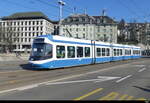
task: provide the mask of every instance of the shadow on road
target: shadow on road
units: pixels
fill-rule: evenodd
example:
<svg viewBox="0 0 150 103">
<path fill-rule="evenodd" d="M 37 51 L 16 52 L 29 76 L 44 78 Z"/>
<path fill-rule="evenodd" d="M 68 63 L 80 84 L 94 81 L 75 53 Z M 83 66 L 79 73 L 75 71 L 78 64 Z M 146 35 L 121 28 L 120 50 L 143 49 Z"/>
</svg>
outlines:
<svg viewBox="0 0 150 103">
<path fill-rule="evenodd" d="M 32 68 L 30 64 L 21 64 L 20 67 L 25 70 L 38 71 L 42 71 L 44 70 L 33 68 Z"/>
<path fill-rule="evenodd" d="M 31 64 L 20 64 L 20 67 L 25 70 L 38 71 L 51 71 L 56 69 L 49 69 L 43 68 L 45 69 L 39 68 L 41 69 L 37 68 L 32 68 Z M 59 69 L 65 69 L 63 68 L 56 68 Z"/>
<path fill-rule="evenodd" d="M 142 90 L 148 92 L 150 92 L 150 88 L 145 88 L 137 86 L 132 86 L 134 87 Z"/>
</svg>

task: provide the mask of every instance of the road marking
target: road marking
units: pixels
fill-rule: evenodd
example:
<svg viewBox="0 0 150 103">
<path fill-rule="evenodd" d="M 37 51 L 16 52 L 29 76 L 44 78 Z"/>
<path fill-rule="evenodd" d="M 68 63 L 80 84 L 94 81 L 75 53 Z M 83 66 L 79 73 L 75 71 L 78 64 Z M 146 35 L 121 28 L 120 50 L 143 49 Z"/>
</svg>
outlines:
<svg viewBox="0 0 150 103">
<path fill-rule="evenodd" d="M 135 99 L 138 100 L 145 101 L 147 99 L 143 98 L 137 98 L 139 99 Z"/>
<path fill-rule="evenodd" d="M 40 86 L 36 84 L 35 85 L 31 85 L 18 88 L 15 90 L 20 90 L 20 91 L 33 88 Z"/>
<path fill-rule="evenodd" d="M 129 95 L 125 94 L 123 95 L 118 99 L 121 100 L 125 100 L 125 98 L 129 97 L 127 96 Z"/>
<path fill-rule="evenodd" d="M 138 72 L 141 72 L 147 69 L 145 68 L 140 69 Z"/>
<path fill-rule="evenodd" d="M 93 79 L 81 80 L 69 81 L 61 82 L 47 83 L 45 84 L 47 85 L 51 85 L 62 84 L 75 83 L 88 82 L 92 82 L 90 81 L 95 82 L 99 82 L 111 80 L 116 79 L 121 77 L 109 77 L 103 76 L 105 77 L 101 76 L 98 76 L 98 79 Z"/>
<path fill-rule="evenodd" d="M 107 80 L 105 81 L 110 80 L 121 78 L 122 77 L 115 77 L 103 76 L 98 76 L 99 79 Z M 100 81 L 98 80 L 99 81 L 94 81 L 94 83 L 101 82 L 101 80 Z"/>
<path fill-rule="evenodd" d="M 8 81 L 8 83 L 12 83 L 11 84 L 19 82 L 21 80 L 11 80 L 13 81 Z"/>
<path fill-rule="evenodd" d="M 132 76 L 133 75 L 129 75 L 127 76 L 122 78 L 116 81 L 116 83 L 118 83 Z"/>
<path fill-rule="evenodd" d="M 144 67 L 146 65 L 134 65 L 137 67 Z"/>
<path fill-rule="evenodd" d="M 116 92 L 112 92 L 106 95 L 107 96 L 102 97 L 99 99 L 98 100 L 147 100 L 144 98 L 140 98 L 136 99 L 132 96 L 130 96 L 126 94 L 122 95 Z M 117 99 L 117 98 L 118 98 L 119 99 Z"/>
<path fill-rule="evenodd" d="M 129 96 L 126 100 L 133 100 L 134 97 L 133 96 Z"/>
<path fill-rule="evenodd" d="M 99 88 L 95 90 L 84 95 L 80 97 L 73 99 L 76 100 L 80 100 L 85 98 L 98 92 L 103 90 L 103 88 Z"/>
<path fill-rule="evenodd" d="M 112 92 L 107 95 L 97 100 L 112 100 L 116 99 L 119 95 L 120 94 L 116 92 Z"/>
</svg>

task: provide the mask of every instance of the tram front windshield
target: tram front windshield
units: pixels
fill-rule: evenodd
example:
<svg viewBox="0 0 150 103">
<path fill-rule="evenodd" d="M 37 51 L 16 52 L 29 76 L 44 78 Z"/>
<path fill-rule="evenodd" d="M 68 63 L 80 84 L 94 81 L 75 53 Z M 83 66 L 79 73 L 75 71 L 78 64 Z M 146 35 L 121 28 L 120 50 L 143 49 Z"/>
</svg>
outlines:
<svg viewBox="0 0 150 103">
<path fill-rule="evenodd" d="M 31 55 L 29 60 L 34 61 L 39 60 L 43 60 L 52 58 L 52 45 L 51 44 L 41 43 L 34 43 L 32 47 L 32 50 Z"/>
</svg>

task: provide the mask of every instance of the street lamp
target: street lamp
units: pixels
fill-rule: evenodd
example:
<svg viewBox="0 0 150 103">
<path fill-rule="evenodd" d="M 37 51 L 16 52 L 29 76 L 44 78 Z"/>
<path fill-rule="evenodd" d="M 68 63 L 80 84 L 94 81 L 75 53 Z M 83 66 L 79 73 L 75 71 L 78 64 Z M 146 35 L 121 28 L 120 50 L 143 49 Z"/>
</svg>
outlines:
<svg viewBox="0 0 150 103">
<path fill-rule="evenodd" d="M 63 12 L 63 8 L 62 8 L 66 3 L 61 0 L 59 1 L 58 2 L 58 3 L 60 6 L 59 10 L 60 8 L 60 16 L 59 14 L 60 17 L 60 21 L 62 18 Z"/>
</svg>

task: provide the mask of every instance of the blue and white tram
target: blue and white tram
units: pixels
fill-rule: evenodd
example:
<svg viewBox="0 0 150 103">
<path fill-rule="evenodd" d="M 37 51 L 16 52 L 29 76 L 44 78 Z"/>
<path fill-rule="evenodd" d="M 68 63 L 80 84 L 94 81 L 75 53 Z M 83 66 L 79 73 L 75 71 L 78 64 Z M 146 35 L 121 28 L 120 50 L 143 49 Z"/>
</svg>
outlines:
<svg viewBox="0 0 150 103">
<path fill-rule="evenodd" d="M 113 44 L 96 41 L 90 40 L 86 40 L 71 38 L 59 36 L 46 35 L 42 35 L 42 36 L 37 37 L 33 40 L 32 51 L 29 59 L 29 63 L 31 64 L 33 68 L 40 68 L 42 69 L 47 68 L 51 69 L 56 68 L 67 67 L 83 65 L 88 64 L 101 63 L 113 61 L 124 60 L 136 58 L 140 58 L 141 56 L 140 47 L 125 45 L 117 44 Z"/>
</svg>

